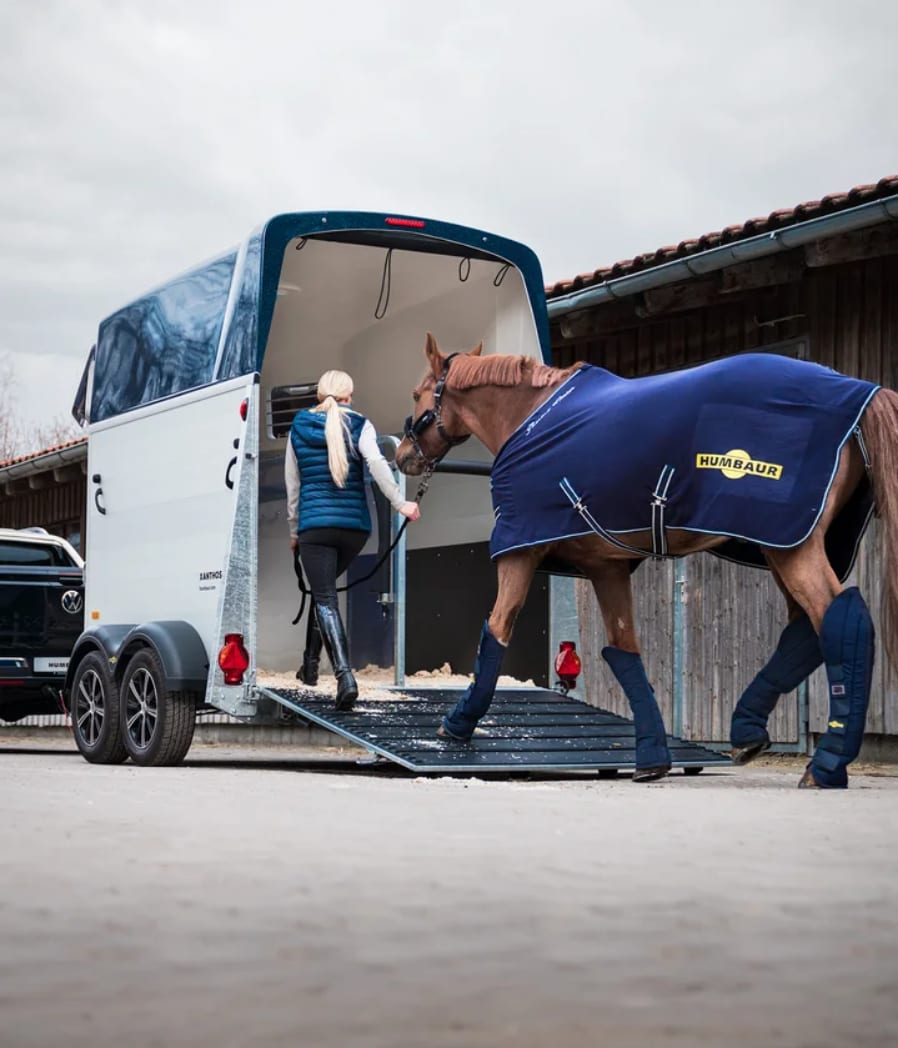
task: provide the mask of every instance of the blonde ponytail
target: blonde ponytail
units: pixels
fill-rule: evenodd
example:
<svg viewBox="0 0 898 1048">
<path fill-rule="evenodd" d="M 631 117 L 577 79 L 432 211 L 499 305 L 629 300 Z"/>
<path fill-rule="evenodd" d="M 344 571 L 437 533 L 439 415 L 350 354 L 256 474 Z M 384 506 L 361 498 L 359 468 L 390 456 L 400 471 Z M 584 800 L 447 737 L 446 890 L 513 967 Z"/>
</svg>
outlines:
<svg viewBox="0 0 898 1048">
<path fill-rule="evenodd" d="M 326 411 L 325 434 L 328 451 L 328 463 L 332 479 L 338 488 L 344 489 L 348 471 L 347 443 L 351 438 L 347 420 L 336 399 L 346 399 L 352 396 L 353 386 L 351 377 L 343 371 L 331 370 L 322 375 L 318 384 L 317 394 L 320 404 L 318 410 Z"/>
</svg>

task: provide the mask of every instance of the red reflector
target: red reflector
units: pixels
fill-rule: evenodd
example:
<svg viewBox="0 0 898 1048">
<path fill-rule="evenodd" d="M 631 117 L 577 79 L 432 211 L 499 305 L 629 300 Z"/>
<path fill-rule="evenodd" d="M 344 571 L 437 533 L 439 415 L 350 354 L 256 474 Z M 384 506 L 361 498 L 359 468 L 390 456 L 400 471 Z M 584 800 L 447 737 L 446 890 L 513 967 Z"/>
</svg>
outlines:
<svg viewBox="0 0 898 1048">
<path fill-rule="evenodd" d="M 554 667 L 561 683 L 566 689 L 572 688 L 582 669 L 581 661 L 575 647 L 575 643 L 571 641 L 562 641 L 559 651 L 555 658 Z"/>
<path fill-rule="evenodd" d="M 248 411 L 248 399 L 244 399 L 241 404 L 239 410 L 240 415 L 241 419 L 245 421 L 247 417 Z"/>
<path fill-rule="evenodd" d="M 399 226 L 413 228 L 425 228 L 426 223 L 422 220 L 396 217 L 386 217 L 385 224 L 393 226 Z"/>
<path fill-rule="evenodd" d="M 21 686 L 25 683 L 24 680 L 14 679 L 0 679 L 0 686 Z"/>
<path fill-rule="evenodd" d="M 225 642 L 218 655 L 218 663 L 223 672 L 225 684 L 233 685 L 242 683 L 244 673 L 248 669 L 250 660 L 241 634 L 225 634 Z"/>
</svg>

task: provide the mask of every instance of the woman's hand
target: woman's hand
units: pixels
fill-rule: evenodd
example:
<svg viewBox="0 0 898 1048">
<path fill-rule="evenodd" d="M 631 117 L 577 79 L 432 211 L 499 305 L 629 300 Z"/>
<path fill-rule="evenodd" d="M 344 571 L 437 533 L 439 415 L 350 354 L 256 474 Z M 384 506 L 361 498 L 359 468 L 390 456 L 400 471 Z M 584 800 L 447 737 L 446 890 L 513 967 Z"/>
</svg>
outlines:
<svg viewBox="0 0 898 1048">
<path fill-rule="evenodd" d="M 398 506 L 398 512 L 407 518 L 412 521 L 417 521 L 420 516 L 420 508 L 418 503 L 413 501 L 407 501 Z"/>
<path fill-rule="evenodd" d="M 293 535 L 290 539 L 290 547 L 291 551 L 295 551 L 298 547 L 298 537 Z"/>
</svg>

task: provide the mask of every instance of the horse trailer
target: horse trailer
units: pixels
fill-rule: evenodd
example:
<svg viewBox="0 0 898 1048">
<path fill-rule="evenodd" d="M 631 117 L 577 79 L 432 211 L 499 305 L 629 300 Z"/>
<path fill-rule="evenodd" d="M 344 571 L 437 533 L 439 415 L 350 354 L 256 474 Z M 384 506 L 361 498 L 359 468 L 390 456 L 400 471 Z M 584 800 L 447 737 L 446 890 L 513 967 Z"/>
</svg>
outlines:
<svg viewBox="0 0 898 1048">
<path fill-rule="evenodd" d="M 274 216 L 241 244 L 138 298 L 101 321 L 74 407 L 89 436 L 85 627 L 72 652 L 65 689 L 79 750 L 91 762 L 159 765 L 179 762 L 190 746 L 197 710 L 221 711 L 254 723 L 277 720 L 284 699 L 260 680 L 260 671 L 295 670 L 305 623 L 292 623 L 299 600 L 290 560 L 282 463 L 294 411 L 315 401 L 316 380 L 326 369 L 339 368 L 354 376 L 357 405 L 389 444 L 401 432 L 411 390 L 423 372 L 425 332 L 434 330 L 443 345 L 462 351 L 483 340 L 485 353 L 522 353 L 549 361 L 549 335 L 541 270 L 534 252 L 519 243 L 467 227 L 404 216 L 355 212 L 305 212 Z M 492 525 L 486 449 L 465 446 L 465 465 L 434 482 L 419 523 L 408 529 L 408 549 L 446 558 L 453 548 L 487 542 Z M 375 628 L 389 617 L 397 684 L 403 676 L 402 538 L 388 592 L 371 594 L 359 619 Z M 382 513 L 360 561 L 390 544 L 391 515 Z M 472 658 L 478 619 L 463 624 Z M 541 655 L 548 666 L 548 638 Z"/>
</svg>

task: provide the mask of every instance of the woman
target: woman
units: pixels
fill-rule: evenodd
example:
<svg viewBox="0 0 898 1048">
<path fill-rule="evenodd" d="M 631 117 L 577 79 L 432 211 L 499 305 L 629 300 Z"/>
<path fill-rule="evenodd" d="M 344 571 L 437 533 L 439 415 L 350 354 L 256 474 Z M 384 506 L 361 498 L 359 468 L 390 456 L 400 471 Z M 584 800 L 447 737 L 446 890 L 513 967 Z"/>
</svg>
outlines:
<svg viewBox="0 0 898 1048">
<path fill-rule="evenodd" d="M 412 521 L 420 518 L 418 503 L 405 500 L 377 444 L 377 435 L 371 422 L 351 408 L 353 381 L 347 373 L 332 369 L 321 376 L 317 389 L 318 407 L 299 411 L 293 420 L 285 458 L 285 470 L 291 550 L 298 548 L 313 598 L 309 612 L 305 652 L 298 678 L 308 685 L 318 684 L 318 665 L 323 639 L 338 682 L 336 709 L 350 710 L 359 692 L 349 662 L 345 630 L 339 612 L 335 582 L 363 548 L 372 527 L 365 494 L 363 459 L 376 483 L 397 511 Z"/>
</svg>

